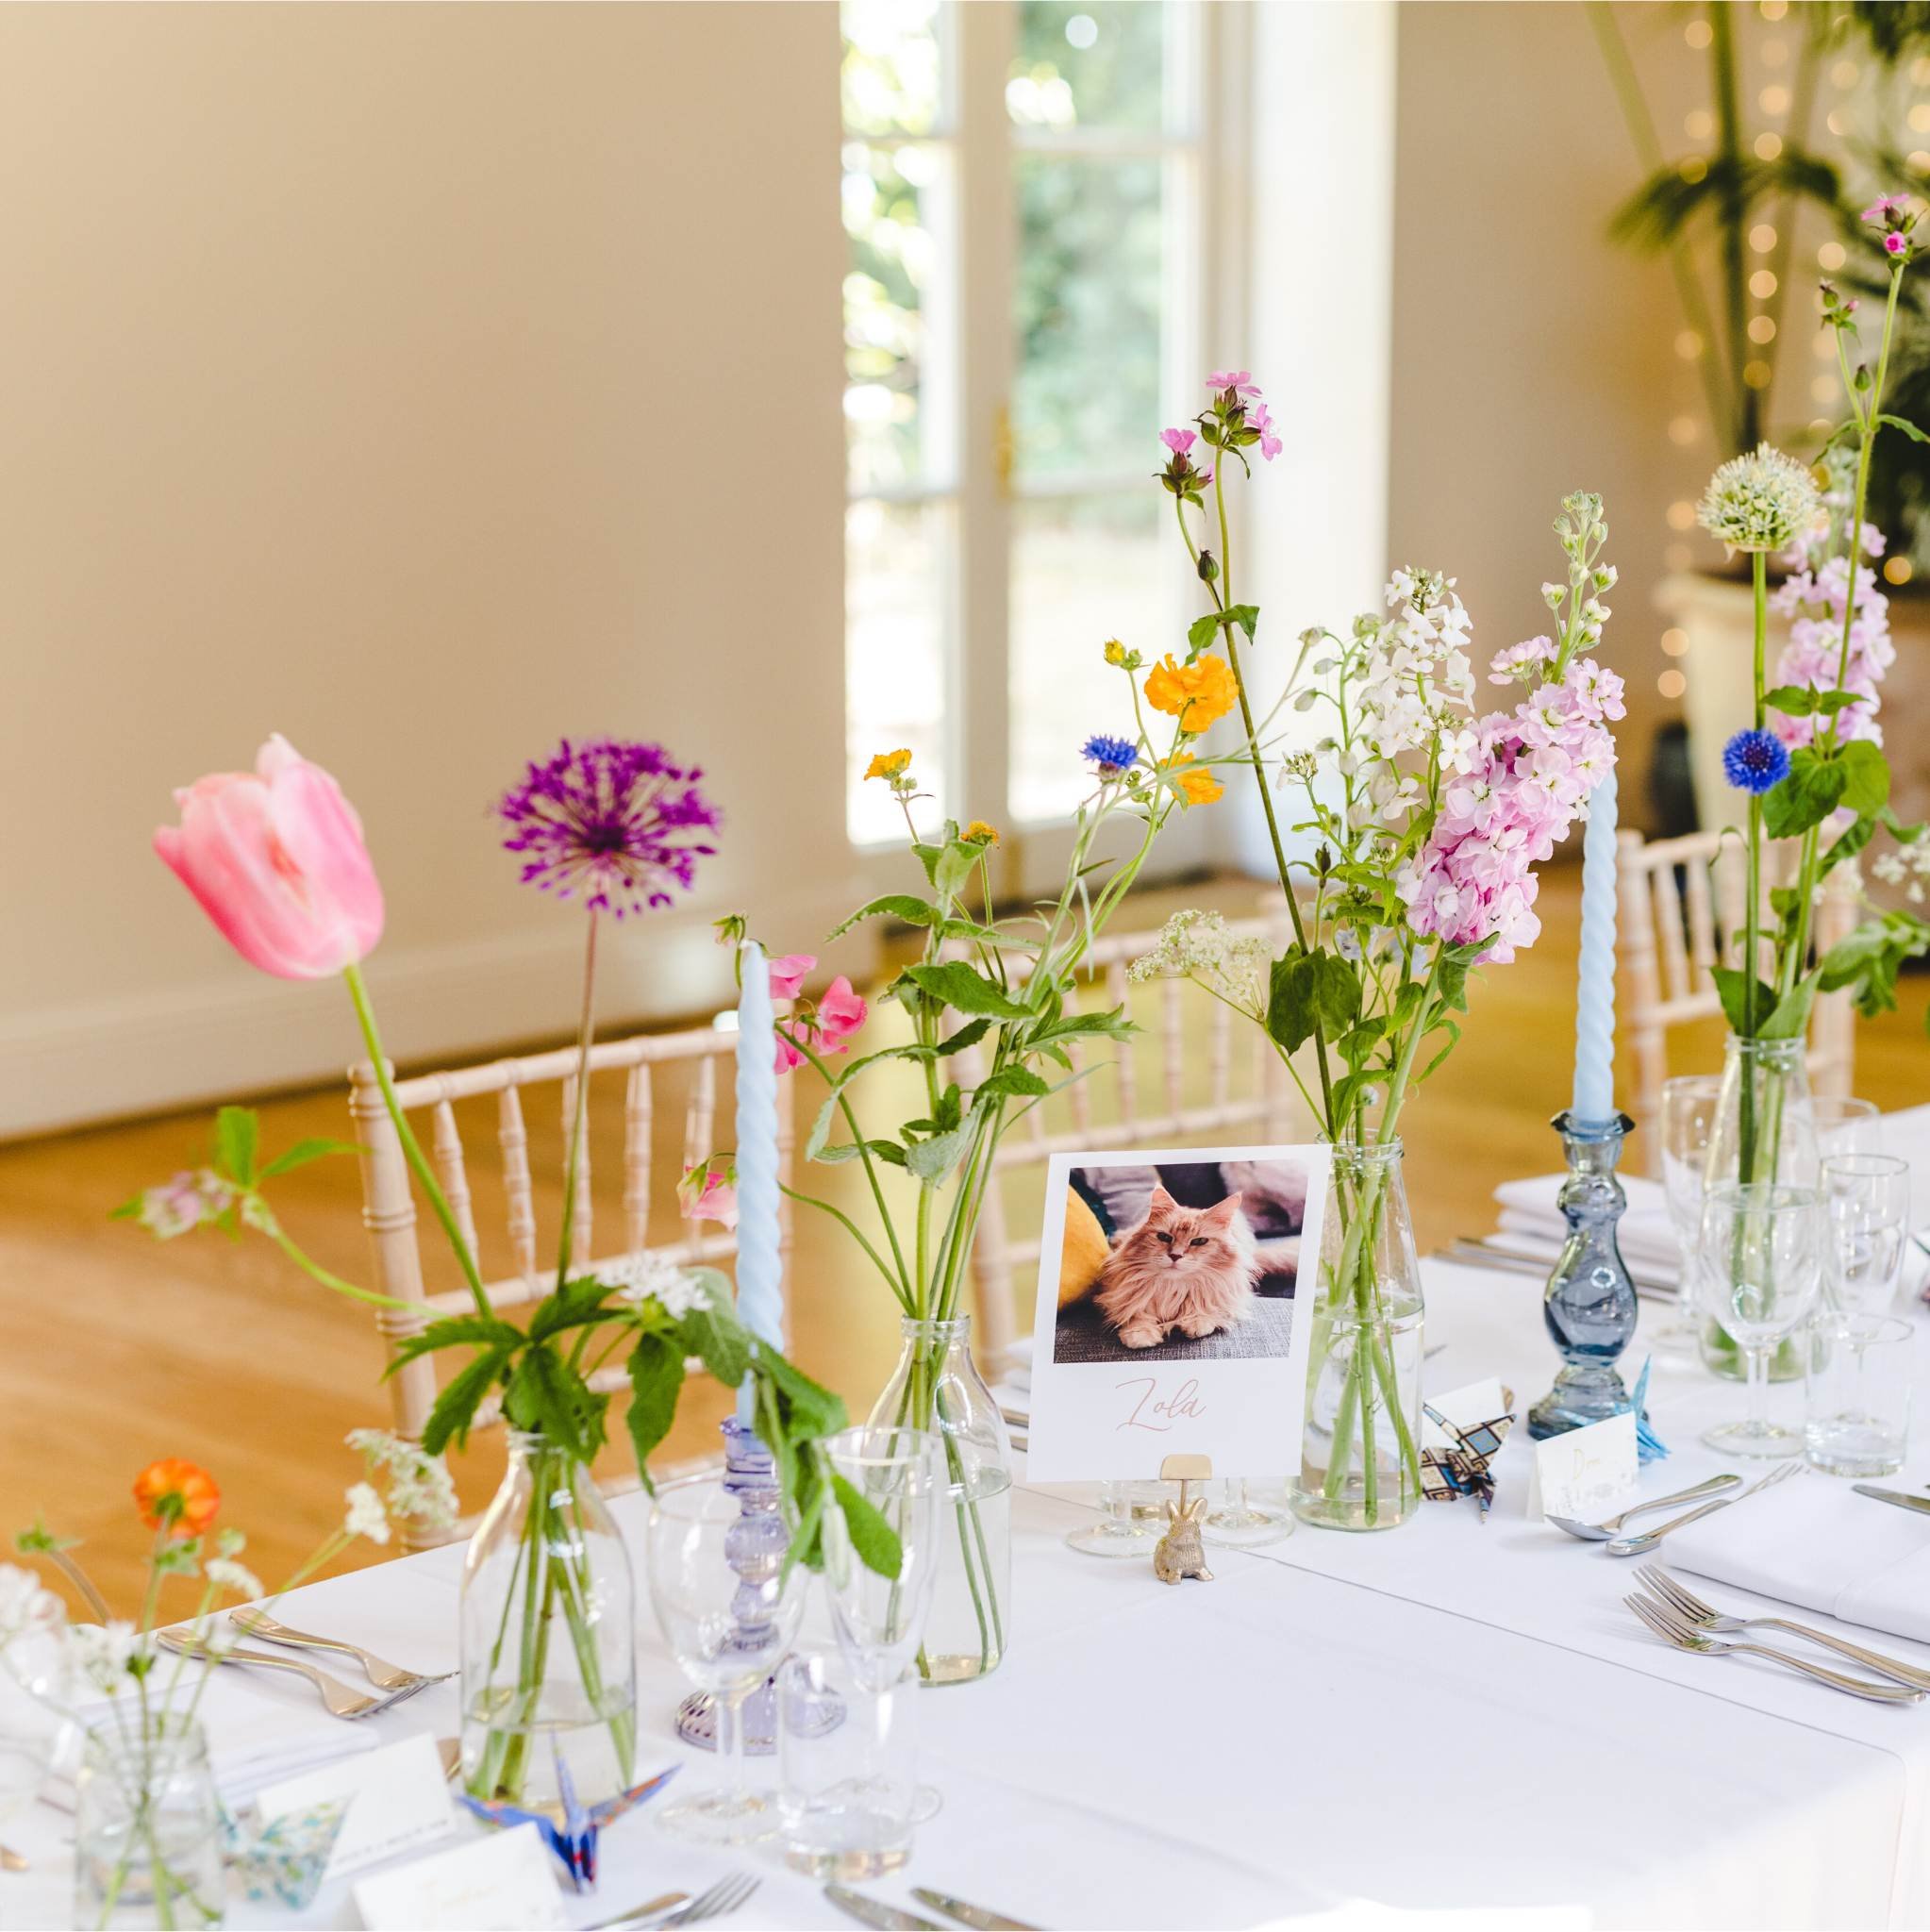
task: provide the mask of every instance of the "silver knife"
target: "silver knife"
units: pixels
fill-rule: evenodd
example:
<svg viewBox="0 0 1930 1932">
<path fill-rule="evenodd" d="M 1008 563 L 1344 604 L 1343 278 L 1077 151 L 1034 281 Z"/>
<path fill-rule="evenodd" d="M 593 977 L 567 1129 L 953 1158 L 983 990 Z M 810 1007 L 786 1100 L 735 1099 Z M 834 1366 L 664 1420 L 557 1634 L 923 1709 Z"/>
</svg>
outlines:
<svg viewBox="0 0 1930 1932">
<path fill-rule="evenodd" d="M 926 1888 L 913 1887 L 913 1894 L 919 1901 L 950 1918 L 979 1932 L 1040 1932 L 1038 1928 L 1029 1924 Z"/>
<path fill-rule="evenodd" d="M 936 1923 L 873 1899 L 841 1886 L 833 1884 L 824 1887 L 824 1897 L 855 1920 L 886 1932 L 943 1932 Z"/>
<path fill-rule="evenodd" d="M 1855 1483 L 1851 1486 L 1856 1493 L 1912 1511 L 1930 1514 L 1930 1498 L 1879 1488 L 1869 1484 Z"/>
</svg>

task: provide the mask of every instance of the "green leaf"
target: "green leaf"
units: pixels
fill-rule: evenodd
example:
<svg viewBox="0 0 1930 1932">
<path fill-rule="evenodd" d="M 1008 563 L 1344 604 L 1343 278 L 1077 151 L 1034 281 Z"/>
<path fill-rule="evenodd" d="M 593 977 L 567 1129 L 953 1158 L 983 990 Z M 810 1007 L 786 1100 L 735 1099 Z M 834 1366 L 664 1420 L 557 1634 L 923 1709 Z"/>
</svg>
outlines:
<svg viewBox="0 0 1930 1932">
<path fill-rule="evenodd" d="M 916 1142 L 907 1148 L 905 1164 L 909 1173 L 926 1186 L 939 1186 L 970 1147 L 975 1127 L 975 1116 L 969 1115 L 958 1126 Z"/>
<path fill-rule="evenodd" d="M 777 1350 L 757 1343 L 755 1356 L 759 1371 L 768 1377 L 776 1394 L 778 1410 L 792 1436 L 819 1437 L 833 1434 L 846 1426 L 849 1418 L 842 1399 L 807 1375 Z"/>
<path fill-rule="evenodd" d="M 1817 693 L 1813 689 L 1805 686 L 1782 685 L 1769 690 L 1764 696 L 1764 704 L 1789 717 L 1811 716 L 1817 709 Z"/>
<path fill-rule="evenodd" d="M 1011 1000 L 997 984 L 966 962 L 956 960 L 907 967 L 906 974 L 925 993 L 962 1013 L 997 1019 L 1025 1018 L 1028 1008 Z"/>
<path fill-rule="evenodd" d="M 990 1030 L 991 1023 L 990 1018 L 981 1017 L 968 1022 L 938 1045 L 935 1053 L 938 1058 L 947 1058 L 978 1042 Z"/>
<path fill-rule="evenodd" d="M 1008 933 L 996 926 L 987 926 L 963 918 L 953 917 L 940 920 L 934 928 L 936 936 L 941 939 L 964 939 L 1003 950 L 1038 952 L 1040 942 Z"/>
<path fill-rule="evenodd" d="M 247 1188 L 256 1185 L 256 1162 L 260 1124 L 256 1109 L 225 1105 L 216 1113 L 215 1171 Z"/>
<path fill-rule="evenodd" d="M 1195 657 L 1214 641 L 1219 632 L 1237 624 L 1251 642 L 1254 637 L 1259 611 L 1256 606 L 1240 604 L 1208 613 L 1190 625 L 1188 631 L 1189 657 Z"/>
<path fill-rule="evenodd" d="M 1838 758 L 1845 775 L 1840 802 L 1857 813 L 1858 817 L 1872 817 L 1888 804 L 1890 781 L 1888 762 L 1880 747 L 1869 740 L 1851 740 L 1840 747 Z"/>
<path fill-rule="evenodd" d="M 895 1580 L 900 1576 L 903 1566 L 902 1541 L 886 1518 L 843 1475 L 833 1473 L 831 1485 L 854 1549 L 865 1566 L 880 1576 Z"/>
<path fill-rule="evenodd" d="M 993 1097 L 1009 1096 L 1043 1097 L 1052 1090 L 1040 1075 L 1021 1065 L 1007 1065 L 994 1073 L 974 1091 L 974 1106 Z"/>
<path fill-rule="evenodd" d="M 1780 1000 L 1758 1028 L 1757 1038 L 1767 1040 L 1797 1040 L 1803 1038 L 1806 1030 L 1817 986 L 1817 974 L 1813 972 L 1798 981 L 1789 993 Z"/>
<path fill-rule="evenodd" d="M 1121 1007 L 1099 1012 L 1073 1013 L 1055 1020 L 1028 1037 L 1025 1042 L 1028 1048 L 1039 1047 L 1051 1041 L 1076 1036 L 1098 1035 L 1121 1041 L 1131 1038 L 1140 1030 L 1129 1018 L 1124 1008 Z"/>
<path fill-rule="evenodd" d="M 1273 964 L 1266 1028 L 1271 1036 L 1290 1053 L 1311 1037 L 1317 1025 L 1327 1038 L 1337 1038 L 1352 1027 L 1360 1010 L 1361 990 L 1357 972 L 1350 962 L 1323 950 L 1289 954 Z"/>
<path fill-rule="evenodd" d="M 909 894 L 888 894 L 871 901 L 852 914 L 826 935 L 826 942 L 837 940 L 864 920 L 874 917 L 893 918 L 908 925 L 930 926 L 939 916 L 938 908 L 924 901 Z"/>
<path fill-rule="evenodd" d="M 1920 443 L 1930 442 L 1930 435 L 1907 419 L 1889 413 L 1879 413 L 1877 420 L 1880 424 L 1902 430 L 1910 440 Z"/>
<path fill-rule="evenodd" d="M 498 1317 L 472 1313 L 434 1320 L 420 1333 L 404 1338 L 396 1346 L 395 1355 L 383 1374 L 390 1376 L 406 1362 L 445 1347 L 468 1344 L 494 1347 L 515 1348 L 525 1340 L 523 1331 L 510 1323 Z"/>
<path fill-rule="evenodd" d="M 530 1341 L 541 1341 L 561 1330 L 586 1325 L 604 1318 L 609 1312 L 606 1306 L 614 1291 L 608 1285 L 587 1276 L 566 1281 L 560 1291 L 553 1292 L 538 1305 L 531 1318 L 528 1333 Z"/>
<path fill-rule="evenodd" d="M 1733 1031 L 1744 1037 L 1753 1037 L 1744 1005 L 1751 977 L 1739 968 L 1717 966 L 1712 972 L 1723 1010 Z M 1756 989 L 1754 1037 L 1760 1037 L 1763 1022 L 1776 1009 L 1775 989 L 1757 979 L 1755 983 Z"/>
<path fill-rule="evenodd" d="M 724 1388 L 737 1389 L 750 1369 L 753 1342 L 739 1319 L 725 1289 L 723 1276 L 710 1269 L 698 1273 L 707 1294 L 707 1304 L 693 1308 L 684 1316 L 677 1334 L 681 1354 L 698 1356 L 711 1375 Z"/>
<path fill-rule="evenodd" d="M 632 1392 L 626 1413 L 626 1422 L 641 1477 L 646 1489 L 653 1489 L 646 1462 L 667 1435 L 673 1424 L 686 1374 L 683 1352 L 662 1333 L 641 1333 L 626 1365 Z"/>
<path fill-rule="evenodd" d="M 955 900 L 983 858 L 984 848 L 976 843 L 968 844 L 957 839 L 957 825 L 948 822 L 948 841 L 941 851 L 933 872 L 932 885 L 941 906 Z"/>
<path fill-rule="evenodd" d="M 422 1445 L 429 1455 L 441 1455 L 453 1440 L 458 1448 L 465 1446 L 476 1409 L 507 1368 L 511 1352 L 507 1345 L 485 1350 L 448 1381 L 441 1391 L 424 1428 Z"/>
<path fill-rule="evenodd" d="M 1841 804 L 1848 774 L 1840 760 L 1825 758 L 1807 746 L 1793 752 L 1789 773 L 1763 799 L 1764 827 L 1770 837 L 1779 839 L 1793 837 L 1822 822 Z"/>
<path fill-rule="evenodd" d="M 904 1166 L 906 1150 L 897 1142 L 873 1139 L 861 1142 L 844 1142 L 828 1144 L 810 1157 L 821 1164 L 840 1164 L 858 1158 L 865 1152 L 890 1164 Z"/>
<path fill-rule="evenodd" d="M 1822 878 L 1837 865 L 1857 855 L 1871 842 L 1880 820 L 1876 817 L 1859 819 L 1843 832 L 1821 856 L 1818 876 Z"/>
<path fill-rule="evenodd" d="M 323 1158 L 341 1155 L 359 1155 L 365 1150 L 358 1144 L 323 1138 L 311 1138 L 301 1141 L 261 1167 L 258 1180 L 264 1181 Z"/>
<path fill-rule="evenodd" d="M 505 1396 L 506 1410 L 520 1426 L 539 1428 L 560 1449 L 576 1460 L 589 1462 L 601 1445 L 603 1402 L 590 1391 L 582 1377 L 547 1345 L 538 1344 L 527 1347 L 510 1378 Z"/>
</svg>

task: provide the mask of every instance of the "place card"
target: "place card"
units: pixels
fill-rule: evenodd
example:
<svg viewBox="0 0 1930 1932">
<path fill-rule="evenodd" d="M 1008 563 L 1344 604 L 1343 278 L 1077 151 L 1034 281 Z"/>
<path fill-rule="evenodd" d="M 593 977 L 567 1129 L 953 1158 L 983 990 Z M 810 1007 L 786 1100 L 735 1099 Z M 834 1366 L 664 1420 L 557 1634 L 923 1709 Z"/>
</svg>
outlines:
<svg viewBox="0 0 1930 1932">
<path fill-rule="evenodd" d="M 447 1834 L 457 1818 L 435 1739 L 423 1731 L 374 1751 L 336 1762 L 261 1789 L 257 1800 L 263 1824 L 341 1798 L 351 1801 L 326 1869 L 327 1877 L 339 1877 Z"/>
<path fill-rule="evenodd" d="M 355 1903 L 366 1932 L 556 1932 L 567 1924 L 550 1855 L 535 1824 L 525 1824 L 363 1879 L 352 1890 Z"/>
<path fill-rule="evenodd" d="M 1632 1410 L 1536 1443 L 1527 1508 L 1530 1518 L 1559 1514 L 1590 1524 L 1617 1511 L 1635 1497 L 1639 1467 L 1636 1419 Z"/>
</svg>

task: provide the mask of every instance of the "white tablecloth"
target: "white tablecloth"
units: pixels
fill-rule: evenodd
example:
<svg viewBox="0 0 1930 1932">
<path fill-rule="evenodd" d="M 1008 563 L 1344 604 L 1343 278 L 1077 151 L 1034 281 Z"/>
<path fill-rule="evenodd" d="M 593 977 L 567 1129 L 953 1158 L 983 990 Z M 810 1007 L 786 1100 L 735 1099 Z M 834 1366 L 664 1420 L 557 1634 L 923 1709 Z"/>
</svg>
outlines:
<svg viewBox="0 0 1930 1932">
<path fill-rule="evenodd" d="M 1386 1924 L 1386 1914 L 1428 1913 L 1428 1924 L 1593 1926 L 1802 1927 L 1930 1926 L 1930 1709 L 1870 1707 L 1757 1663 L 1685 1656 L 1657 1643 L 1621 1606 L 1633 1568 L 1525 1517 L 1528 1447 L 1520 1434 L 1501 1462 L 1500 1498 L 1486 1528 L 1471 1505 L 1429 1506 L 1399 1532 L 1353 1538 L 1306 1529 L 1264 1553 L 1212 1552 L 1215 1583 L 1162 1587 L 1145 1566 L 1080 1557 L 1060 1541 L 1087 1509 L 1080 1492 L 1020 1490 L 1015 1511 L 1012 1641 L 1007 1663 L 985 1684 L 929 1691 L 921 1700 L 926 1774 L 946 1798 L 902 1878 L 867 1889 L 908 1906 L 912 1883 L 946 1890 L 1049 1927 Z M 1524 1410 L 1555 1371 L 1531 1278 L 1426 1262 L 1433 1389 L 1501 1374 Z M 317 1584 L 286 1601 L 287 1622 L 347 1636 L 423 1669 L 455 1663 L 455 1549 Z M 732 1927 L 843 1925 L 814 1886 L 766 1853 L 713 1854 L 662 1837 L 642 1812 L 606 1833 L 599 1894 L 569 1904 L 580 1924 L 671 1888 L 694 1890 L 728 1868 L 756 1864 L 763 1888 Z M 1648 1494 L 1685 1487 L 1718 1467 L 1696 1435 L 1742 1402 L 1741 1389 L 1657 1362 L 1650 1410 L 1675 1455 L 1643 1474 Z M 0 1880 L 0 1926 L 69 1924 L 68 1818 L 42 1806 L 8 1831 L 35 1870 Z M 668 1722 L 683 1689 L 647 1619 L 639 1640 L 644 1768 L 683 1756 Z M 453 1684 L 374 1722 L 381 1737 L 458 1728 Z M 354 1925 L 345 1887 L 331 1887 L 299 1924 Z M 234 1674 L 262 1699 L 308 1696 L 301 1685 Z M 1925 1387 L 1917 1437 L 1930 1452 L 1930 1342 L 1919 1338 Z M 1929 1667 L 1930 1647 L 1852 1632 Z M 295 1923 L 263 1908 L 237 1906 L 233 1924 Z M 1893 1481 L 1913 1488 L 1930 1477 L 1928 1452 Z M 1801 1390 L 1779 1389 L 1772 1401 L 1794 1416 Z M 634 1531 L 642 1499 L 615 1506 Z M 1846 1510 L 1881 1507 L 1842 1489 Z"/>
</svg>

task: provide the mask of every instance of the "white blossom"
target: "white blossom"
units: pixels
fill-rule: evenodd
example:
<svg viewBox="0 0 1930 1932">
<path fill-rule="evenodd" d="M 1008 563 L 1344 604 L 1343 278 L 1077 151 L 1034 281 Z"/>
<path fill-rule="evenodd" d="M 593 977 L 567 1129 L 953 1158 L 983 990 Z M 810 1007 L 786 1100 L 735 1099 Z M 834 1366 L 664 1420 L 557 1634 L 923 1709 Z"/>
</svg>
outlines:
<svg viewBox="0 0 1930 1932">
<path fill-rule="evenodd" d="M 1702 526 L 1735 551 L 1753 552 L 1781 551 L 1816 523 L 1823 505 L 1808 468 L 1765 441 L 1753 452 L 1722 463 L 1711 478 L 1697 515 Z"/>
<path fill-rule="evenodd" d="M 342 1533 L 352 1538 L 364 1538 L 377 1544 L 386 1544 L 390 1536 L 390 1526 L 382 1497 L 373 1485 L 362 1481 L 350 1487 L 345 1495 L 346 1510 Z"/>
<path fill-rule="evenodd" d="M 1234 934 L 1222 914 L 1191 908 L 1171 915 L 1153 951 L 1133 961 L 1128 977 L 1140 983 L 1160 978 L 1190 978 L 1216 993 L 1242 1011 L 1258 1018 L 1266 1011 L 1271 960 L 1267 944 L 1257 937 Z"/>
<path fill-rule="evenodd" d="M 43 1586 L 34 1574 L 13 1564 L 0 1564 L 0 1650 L 23 1637 L 58 1626 L 65 1615 L 59 1599 Z"/>
<path fill-rule="evenodd" d="M 454 1485 L 442 1457 L 429 1455 L 418 1445 L 387 1430 L 364 1429 L 350 1432 L 348 1445 L 361 1455 L 371 1474 L 387 1474 L 389 1510 L 417 1522 L 428 1528 L 443 1530 L 453 1527 L 460 1511 Z"/>
<path fill-rule="evenodd" d="M 618 1291 L 627 1301 L 656 1300 L 673 1320 L 679 1320 L 707 1304 L 709 1296 L 700 1281 L 689 1271 L 660 1252 L 646 1250 L 627 1256 L 605 1266 L 595 1278 Z"/>
<path fill-rule="evenodd" d="M 117 1694 L 127 1681 L 130 1663 L 145 1653 L 146 1644 L 131 1622 L 115 1619 L 105 1624 L 81 1624 L 70 1626 L 69 1638 L 75 1668 L 98 1689 L 110 1695 Z"/>
<path fill-rule="evenodd" d="M 207 1581 L 218 1589 L 225 1590 L 243 1601 L 258 1599 L 266 1593 L 263 1585 L 252 1571 L 231 1557 L 216 1557 L 207 1561 L 204 1572 Z"/>
</svg>

